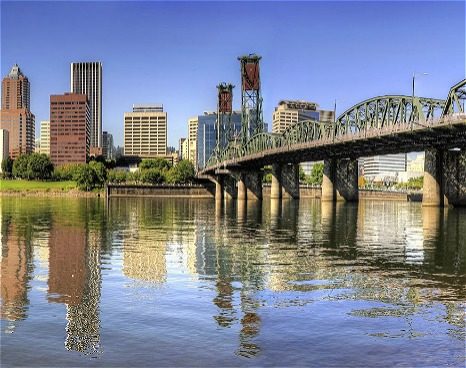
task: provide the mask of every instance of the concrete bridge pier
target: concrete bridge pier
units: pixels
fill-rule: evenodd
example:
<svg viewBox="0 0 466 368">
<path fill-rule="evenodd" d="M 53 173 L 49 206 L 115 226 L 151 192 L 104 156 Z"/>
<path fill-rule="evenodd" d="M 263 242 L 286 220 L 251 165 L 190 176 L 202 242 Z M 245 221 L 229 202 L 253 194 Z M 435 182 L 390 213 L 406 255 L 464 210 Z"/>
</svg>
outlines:
<svg viewBox="0 0 466 368">
<path fill-rule="evenodd" d="M 331 159 L 324 160 L 323 179 L 321 187 L 321 201 L 335 201 L 336 196 L 335 189 L 335 176 L 336 164 L 334 158 L 329 158 Z"/>
<path fill-rule="evenodd" d="M 219 176 L 215 178 L 215 197 L 216 201 L 221 201 L 223 198 L 224 188 L 223 181 L 223 177 Z"/>
<path fill-rule="evenodd" d="M 359 194 L 358 189 L 358 163 L 356 159 L 341 159 L 337 161 L 336 168 L 336 194 L 337 200 L 343 200 L 349 202 L 358 201 Z"/>
<path fill-rule="evenodd" d="M 281 165 L 277 164 L 272 164 L 272 169 L 271 199 L 299 199 L 299 164 L 287 164 Z"/>
<path fill-rule="evenodd" d="M 245 197 L 249 200 L 262 200 L 262 171 L 254 172 L 256 171 L 252 171 L 245 173 L 245 184 L 247 193 Z"/>
<path fill-rule="evenodd" d="M 282 198 L 287 199 L 299 199 L 300 195 L 299 190 L 299 164 L 287 164 L 282 166 L 281 171 Z"/>
<path fill-rule="evenodd" d="M 324 201 L 358 201 L 359 192 L 358 191 L 358 164 L 356 159 L 338 159 L 332 158 L 324 161 L 324 167 L 321 200 Z"/>
<path fill-rule="evenodd" d="M 237 199 L 242 201 L 247 200 L 262 200 L 262 172 L 258 170 L 259 171 L 248 171 L 239 173 L 239 177 L 237 183 Z"/>
<path fill-rule="evenodd" d="M 272 170 L 271 193 L 270 195 L 271 199 L 280 199 L 282 198 L 282 194 L 281 173 L 281 166 L 278 164 L 274 164 L 272 166 Z"/>
<path fill-rule="evenodd" d="M 237 197 L 238 201 L 245 201 L 247 198 L 247 192 L 245 179 L 245 175 L 242 173 L 240 173 L 239 176 L 237 183 Z"/>
<path fill-rule="evenodd" d="M 425 151 L 425 161 L 422 206 L 466 206 L 466 149 L 458 150 L 444 150 L 435 148 L 431 148 Z"/>
<path fill-rule="evenodd" d="M 223 179 L 223 194 L 225 199 L 228 200 L 236 199 L 238 194 L 237 187 L 237 182 L 235 178 L 231 176 L 225 176 Z"/>
<path fill-rule="evenodd" d="M 444 200 L 442 190 L 443 186 L 442 179 L 443 175 L 442 171 L 443 155 L 443 150 L 433 148 L 425 150 L 424 180 L 423 178 L 423 193 L 422 206 L 444 206 Z"/>
</svg>

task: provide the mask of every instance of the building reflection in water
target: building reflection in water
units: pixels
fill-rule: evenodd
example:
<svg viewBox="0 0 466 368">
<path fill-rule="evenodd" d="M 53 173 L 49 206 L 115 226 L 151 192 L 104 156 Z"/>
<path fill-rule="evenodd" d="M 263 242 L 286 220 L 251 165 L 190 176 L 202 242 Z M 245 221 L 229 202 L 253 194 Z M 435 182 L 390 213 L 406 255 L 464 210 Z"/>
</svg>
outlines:
<svg viewBox="0 0 466 368">
<path fill-rule="evenodd" d="M 396 202 L 362 201 L 358 204 L 294 201 L 246 202 L 226 201 L 219 205 L 211 201 L 126 199 L 114 198 L 106 215 L 101 206 L 87 200 L 71 201 L 69 205 L 50 211 L 53 217 L 42 221 L 48 233 L 48 243 L 35 242 L 42 248 L 48 246 L 48 301 L 55 303 L 65 303 L 67 309 L 66 348 L 88 354 L 96 354 L 101 351 L 100 340 L 101 246 L 107 242 L 108 223 L 115 227 L 122 244 L 123 272 L 128 278 L 164 284 L 171 272 L 181 265 L 199 282 L 208 282 L 214 292 L 211 300 L 216 309 L 211 320 L 219 329 L 238 332 L 236 354 L 251 358 L 260 353 L 259 336 L 262 328 L 261 309 L 265 304 L 279 308 L 314 302 L 318 298 L 339 301 L 345 299 L 390 303 L 390 307 L 355 310 L 350 314 L 361 317 L 395 316 L 405 318 L 409 326 L 412 316 L 429 303 L 438 302 L 445 306 L 444 320 L 464 331 L 464 312 L 455 301 L 465 298 L 466 250 L 466 211 L 457 209 L 422 208 L 418 205 Z M 12 208 L 5 212 L 1 208 L 1 242 L 2 246 L 1 275 L 2 319 L 13 321 L 27 318 L 29 282 L 34 273 L 32 240 L 36 237 L 33 229 L 39 217 L 18 218 Z M 273 292 L 274 298 L 267 299 L 263 293 Z M 416 336 L 416 330 L 406 331 L 407 336 Z M 38 208 L 42 217 L 48 211 Z"/>
<path fill-rule="evenodd" d="M 80 201 L 72 213 L 77 216 L 61 218 L 57 215 L 50 229 L 49 252 L 49 262 L 48 299 L 51 302 L 66 304 L 66 332 L 65 345 L 67 349 L 91 355 L 100 354 L 100 312 L 99 308 L 101 289 L 100 249 L 102 238 L 99 228 L 89 229 L 89 219 L 93 214 L 85 201 Z"/>
<path fill-rule="evenodd" d="M 16 224 L 12 223 L 10 218 L 6 218 L 2 216 L 1 221 L 2 230 L 1 233 L 2 254 L 1 263 L 1 297 L 2 303 L 1 314 L 1 318 L 10 321 L 18 321 L 26 318 L 29 302 L 27 293 L 28 291 L 28 284 L 31 278 L 31 274 L 33 270 L 32 255 L 32 247 L 30 241 L 21 234 Z M 14 324 L 11 324 L 9 328 L 14 330 Z"/>
</svg>

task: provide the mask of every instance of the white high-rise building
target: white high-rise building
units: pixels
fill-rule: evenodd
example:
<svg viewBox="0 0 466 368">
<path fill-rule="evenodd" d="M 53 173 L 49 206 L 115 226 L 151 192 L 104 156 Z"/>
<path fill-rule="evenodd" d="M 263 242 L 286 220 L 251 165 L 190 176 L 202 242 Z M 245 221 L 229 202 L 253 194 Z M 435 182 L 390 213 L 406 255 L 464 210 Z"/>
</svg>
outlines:
<svg viewBox="0 0 466 368">
<path fill-rule="evenodd" d="M 124 115 L 124 155 L 129 156 L 137 156 L 146 158 L 153 157 L 166 157 L 167 153 L 167 113 L 163 111 L 163 105 L 133 105 L 133 112 L 126 112 Z"/>
<path fill-rule="evenodd" d="M 188 121 L 188 155 L 187 159 L 193 163 L 196 168 L 197 156 L 197 144 L 198 116 L 191 118 Z"/>
<path fill-rule="evenodd" d="M 99 62 L 79 62 L 77 63 L 71 63 L 71 75 L 70 84 L 72 93 L 87 94 L 91 117 L 90 146 L 102 148 L 102 64 Z"/>
<path fill-rule="evenodd" d="M 43 154 L 50 155 L 50 121 L 41 121 L 40 124 L 40 150 L 39 152 Z"/>
</svg>

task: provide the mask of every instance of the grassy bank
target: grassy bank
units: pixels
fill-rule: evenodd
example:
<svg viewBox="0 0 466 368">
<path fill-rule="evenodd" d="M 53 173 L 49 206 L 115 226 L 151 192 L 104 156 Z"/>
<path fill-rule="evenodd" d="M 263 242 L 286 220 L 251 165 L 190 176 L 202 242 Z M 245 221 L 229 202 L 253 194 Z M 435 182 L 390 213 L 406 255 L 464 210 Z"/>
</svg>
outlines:
<svg viewBox="0 0 466 368">
<path fill-rule="evenodd" d="M 17 180 L 0 180 L 0 191 L 16 192 L 29 191 L 55 191 L 53 192 L 62 191 L 68 191 L 76 189 L 76 183 L 73 181 L 39 181 Z"/>
</svg>

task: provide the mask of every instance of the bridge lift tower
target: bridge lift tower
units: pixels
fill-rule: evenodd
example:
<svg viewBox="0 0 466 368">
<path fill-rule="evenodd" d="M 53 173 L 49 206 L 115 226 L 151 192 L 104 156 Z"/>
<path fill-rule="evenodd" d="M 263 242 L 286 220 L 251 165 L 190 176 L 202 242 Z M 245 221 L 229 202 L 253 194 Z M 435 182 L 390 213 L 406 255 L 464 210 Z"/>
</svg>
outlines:
<svg viewBox="0 0 466 368">
<path fill-rule="evenodd" d="M 263 121 L 261 87 L 259 69 L 259 62 L 262 58 L 255 54 L 248 54 L 250 55 L 238 57 L 241 67 L 241 80 L 242 102 L 242 120 L 241 118 L 242 129 L 241 133 L 242 143 L 245 143 L 252 135 L 263 132 L 264 128 Z"/>
<path fill-rule="evenodd" d="M 230 140 L 232 140 L 233 136 L 234 127 L 232 125 L 232 121 L 231 117 L 232 113 L 232 109 L 233 91 L 234 85 L 225 83 L 220 83 L 217 87 L 218 91 L 217 108 L 217 122 L 216 126 L 217 132 L 217 146 L 216 144 L 217 153 L 220 153 L 227 145 Z"/>
</svg>

